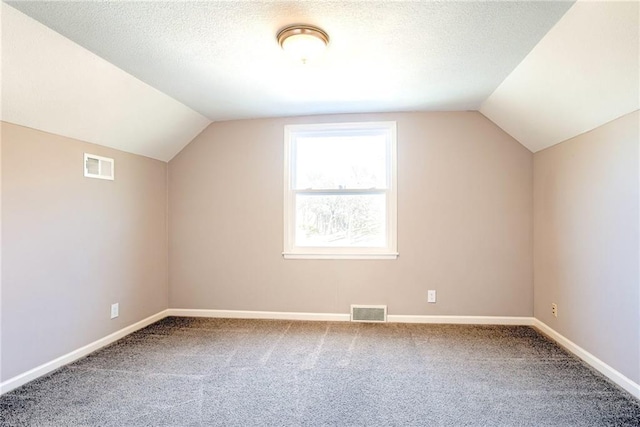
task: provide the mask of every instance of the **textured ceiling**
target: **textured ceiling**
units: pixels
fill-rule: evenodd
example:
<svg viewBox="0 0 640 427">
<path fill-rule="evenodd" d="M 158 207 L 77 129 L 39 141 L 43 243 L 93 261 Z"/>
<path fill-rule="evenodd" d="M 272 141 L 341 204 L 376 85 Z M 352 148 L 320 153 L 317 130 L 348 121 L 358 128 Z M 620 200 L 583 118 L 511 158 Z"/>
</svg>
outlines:
<svg viewBox="0 0 640 427">
<path fill-rule="evenodd" d="M 211 121 L 245 118 L 378 111 L 479 110 L 533 152 L 593 129 L 640 107 L 639 51 L 640 5 L 637 1 L 507 1 L 341 1 L 264 1 L 196 1 L 10 2 L 2 5 L 2 106 L 0 119 L 168 161 Z M 327 53 L 317 63 L 305 65 L 292 62 L 280 49 L 274 37 L 279 29 L 294 22 L 318 25 L 329 33 L 331 40 Z"/>
<path fill-rule="evenodd" d="M 528 148 L 535 152 L 595 128 L 640 108 L 640 3 L 636 1 L 629 2 L 599 1 L 578 1 L 486 101 L 480 111 Z"/>
<path fill-rule="evenodd" d="M 476 110 L 568 9 L 573 2 L 518 1 L 514 2 L 317 1 L 93 2 L 49 2 L 28 1 L 8 3 L 141 80 L 215 121 L 241 118 L 353 112 L 425 110 Z M 312 65 L 295 64 L 283 54 L 274 38 L 278 30 L 292 22 L 318 25 L 329 33 L 332 42 L 322 60 Z"/>
</svg>

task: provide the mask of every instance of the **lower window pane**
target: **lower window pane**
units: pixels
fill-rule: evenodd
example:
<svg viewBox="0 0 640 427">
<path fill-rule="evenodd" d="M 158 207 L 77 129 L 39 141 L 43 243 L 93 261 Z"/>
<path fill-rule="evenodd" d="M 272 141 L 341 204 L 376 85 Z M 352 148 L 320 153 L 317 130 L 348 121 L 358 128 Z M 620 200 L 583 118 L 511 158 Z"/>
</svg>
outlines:
<svg viewBox="0 0 640 427">
<path fill-rule="evenodd" d="M 364 195 L 330 195 L 296 194 L 296 246 L 317 247 L 386 247 L 385 213 L 386 194 Z"/>
</svg>

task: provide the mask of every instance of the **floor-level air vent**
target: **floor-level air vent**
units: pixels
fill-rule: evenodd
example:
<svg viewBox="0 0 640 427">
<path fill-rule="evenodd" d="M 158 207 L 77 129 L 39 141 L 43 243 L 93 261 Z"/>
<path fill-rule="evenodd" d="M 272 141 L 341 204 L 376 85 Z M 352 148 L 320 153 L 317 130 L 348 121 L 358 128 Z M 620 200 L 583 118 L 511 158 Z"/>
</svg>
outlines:
<svg viewBox="0 0 640 427">
<path fill-rule="evenodd" d="M 386 322 L 387 310 L 387 305 L 351 305 L 351 322 Z"/>
</svg>

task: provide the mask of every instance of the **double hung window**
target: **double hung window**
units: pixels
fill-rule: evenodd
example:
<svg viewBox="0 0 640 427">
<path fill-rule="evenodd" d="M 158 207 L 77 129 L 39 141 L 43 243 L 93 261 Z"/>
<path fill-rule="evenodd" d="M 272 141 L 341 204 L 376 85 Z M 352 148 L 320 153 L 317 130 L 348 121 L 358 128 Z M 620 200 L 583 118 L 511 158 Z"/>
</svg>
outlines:
<svg viewBox="0 0 640 427">
<path fill-rule="evenodd" d="M 310 125 L 290 125 L 285 127 L 285 183 L 284 258 L 382 258 L 393 259 L 397 257 L 396 230 L 396 122 L 368 122 L 363 123 L 314 124 Z"/>
</svg>

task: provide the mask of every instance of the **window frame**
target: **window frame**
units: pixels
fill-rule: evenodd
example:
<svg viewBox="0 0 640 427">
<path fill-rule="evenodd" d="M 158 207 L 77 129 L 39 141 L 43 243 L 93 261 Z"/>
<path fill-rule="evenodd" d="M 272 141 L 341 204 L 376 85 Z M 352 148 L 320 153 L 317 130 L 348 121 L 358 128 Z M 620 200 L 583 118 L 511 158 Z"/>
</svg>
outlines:
<svg viewBox="0 0 640 427">
<path fill-rule="evenodd" d="M 397 248 L 397 125 L 395 121 L 378 121 L 370 122 L 327 123 L 284 125 L 284 245 L 283 258 L 288 259 L 397 259 L 398 255 Z M 297 138 L 303 136 L 343 136 L 347 134 L 356 135 L 374 132 L 379 132 L 386 136 L 387 162 L 387 184 L 385 189 L 346 189 L 314 190 L 310 189 L 300 190 L 293 188 L 295 166 L 293 153 L 294 143 Z M 354 194 L 358 195 L 375 194 L 386 194 L 385 213 L 386 247 L 347 247 L 295 246 L 296 218 L 296 207 L 295 198 L 297 194 L 318 194 L 337 195 Z"/>
</svg>

